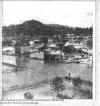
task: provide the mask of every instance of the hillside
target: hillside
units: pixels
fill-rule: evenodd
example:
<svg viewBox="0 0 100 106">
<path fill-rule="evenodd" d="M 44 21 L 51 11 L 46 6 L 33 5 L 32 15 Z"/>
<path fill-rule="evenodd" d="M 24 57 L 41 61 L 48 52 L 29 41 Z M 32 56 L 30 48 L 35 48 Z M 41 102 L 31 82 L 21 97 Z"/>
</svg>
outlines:
<svg viewBox="0 0 100 106">
<path fill-rule="evenodd" d="M 76 27 L 74 28 L 66 26 L 55 24 L 44 24 L 38 21 L 34 20 L 31 20 L 27 21 L 21 24 L 15 25 L 6 26 L 2 27 L 2 36 L 5 37 L 12 37 L 19 36 L 23 34 L 24 36 L 28 36 L 32 37 L 37 36 L 35 37 L 41 36 L 45 36 L 43 35 L 48 36 L 54 36 L 56 34 L 61 34 L 59 35 L 64 36 L 68 33 L 72 33 L 77 36 L 78 35 L 84 34 L 82 35 L 87 36 L 92 36 L 93 31 L 92 27 L 90 28 L 80 28 Z"/>
</svg>

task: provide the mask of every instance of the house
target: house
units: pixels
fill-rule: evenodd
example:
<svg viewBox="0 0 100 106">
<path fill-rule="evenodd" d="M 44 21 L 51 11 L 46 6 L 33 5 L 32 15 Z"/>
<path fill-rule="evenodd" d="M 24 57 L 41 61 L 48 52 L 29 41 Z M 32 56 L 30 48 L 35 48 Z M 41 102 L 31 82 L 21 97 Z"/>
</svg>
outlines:
<svg viewBox="0 0 100 106">
<path fill-rule="evenodd" d="M 15 53 L 19 55 L 25 53 L 25 52 L 29 52 L 31 49 L 30 45 L 24 45 L 24 43 L 19 40 L 17 40 L 15 44 Z"/>
<path fill-rule="evenodd" d="M 53 39 L 49 38 L 48 39 L 48 44 L 52 44 L 53 43 Z"/>
<path fill-rule="evenodd" d="M 47 52 L 49 51 L 44 52 L 44 61 L 54 61 L 52 62 L 58 61 L 62 61 L 63 57 L 63 55 L 64 55 L 62 51 L 57 50 L 53 50 L 51 51 Z"/>
</svg>

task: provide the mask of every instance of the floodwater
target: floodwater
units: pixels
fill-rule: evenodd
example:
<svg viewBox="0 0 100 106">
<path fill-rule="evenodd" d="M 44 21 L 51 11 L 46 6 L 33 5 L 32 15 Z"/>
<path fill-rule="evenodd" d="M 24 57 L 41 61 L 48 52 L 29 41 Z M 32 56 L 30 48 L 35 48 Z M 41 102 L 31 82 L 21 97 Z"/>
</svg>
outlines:
<svg viewBox="0 0 100 106">
<path fill-rule="evenodd" d="M 33 84 L 38 81 L 40 81 L 46 79 L 50 79 L 57 76 L 68 76 L 69 72 L 70 74 L 70 76 L 73 77 L 80 76 L 81 78 L 92 82 L 92 65 L 86 64 L 76 64 L 74 63 L 70 64 L 50 63 L 44 63 L 44 61 L 42 60 L 38 60 L 30 59 L 30 58 L 35 56 L 38 54 L 33 54 L 35 53 L 31 54 L 30 54 L 26 56 L 13 56 L 3 55 L 2 58 L 3 63 L 7 63 L 16 65 L 20 65 L 24 67 L 17 67 L 17 68 L 12 66 L 4 65 L 4 64 L 2 65 L 3 77 L 3 91 L 7 91 L 13 87 L 20 86 L 20 87 L 24 85 L 29 85 Z M 40 57 L 42 57 L 42 53 L 38 53 L 40 54 Z"/>
</svg>

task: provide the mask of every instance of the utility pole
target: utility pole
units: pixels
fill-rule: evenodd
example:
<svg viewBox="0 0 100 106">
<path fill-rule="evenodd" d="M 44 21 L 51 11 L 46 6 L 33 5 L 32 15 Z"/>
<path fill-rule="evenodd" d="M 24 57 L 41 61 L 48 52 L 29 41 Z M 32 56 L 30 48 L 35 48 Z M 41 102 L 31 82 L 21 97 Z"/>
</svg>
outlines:
<svg viewBox="0 0 100 106">
<path fill-rule="evenodd" d="M 19 57 L 21 54 L 20 45 L 21 47 L 20 41 L 16 41 L 15 46 L 15 55 L 16 53 Z"/>
</svg>

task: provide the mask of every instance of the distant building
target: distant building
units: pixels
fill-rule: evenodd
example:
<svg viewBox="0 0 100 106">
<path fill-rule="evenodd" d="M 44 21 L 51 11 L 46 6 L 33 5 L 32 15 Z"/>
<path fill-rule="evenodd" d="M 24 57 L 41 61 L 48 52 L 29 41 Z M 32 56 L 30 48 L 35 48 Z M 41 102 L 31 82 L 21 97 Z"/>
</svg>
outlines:
<svg viewBox="0 0 100 106">
<path fill-rule="evenodd" d="M 69 42 L 67 42 L 66 41 L 65 46 L 71 45 Z"/>
<path fill-rule="evenodd" d="M 25 53 L 25 52 L 29 52 L 31 48 L 30 49 L 30 45 L 26 44 L 24 46 L 24 43 L 19 40 L 17 40 L 15 44 L 15 53 L 19 55 Z"/>
<path fill-rule="evenodd" d="M 53 43 L 53 39 L 49 38 L 48 39 L 48 44 L 52 44 Z"/>
<path fill-rule="evenodd" d="M 64 55 L 62 51 L 57 50 L 53 50 L 51 51 L 47 52 L 49 51 L 44 52 L 44 60 L 47 61 L 62 61 L 63 57 L 63 55 Z"/>
<path fill-rule="evenodd" d="M 56 44 L 50 44 L 49 47 L 52 48 L 56 48 L 57 47 Z"/>
<path fill-rule="evenodd" d="M 24 54 L 26 52 L 30 52 L 31 48 L 30 46 L 21 46 L 20 49 L 21 54 Z"/>
</svg>

